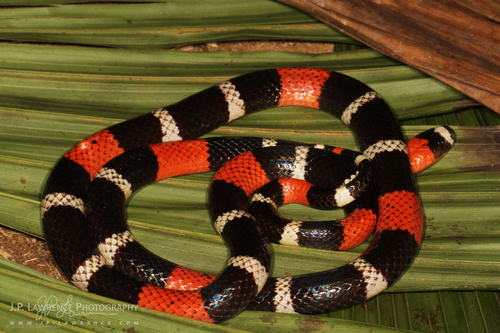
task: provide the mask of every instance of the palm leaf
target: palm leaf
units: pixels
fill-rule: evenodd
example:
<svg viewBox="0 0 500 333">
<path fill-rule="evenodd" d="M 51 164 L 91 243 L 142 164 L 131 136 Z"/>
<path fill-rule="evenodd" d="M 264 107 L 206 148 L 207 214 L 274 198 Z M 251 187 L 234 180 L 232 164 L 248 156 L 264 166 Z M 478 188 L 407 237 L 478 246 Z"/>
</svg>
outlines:
<svg viewBox="0 0 500 333">
<path fill-rule="evenodd" d="M 181 45 L 199 43 L 210 41 L 270 39 L 291 39 L 300 40 L 304 39 L 356 43 L 353 39 L 320 23 L 308 15 L 283 4 L 271 1 L 255 1 L 215 0 L 198 2 L 193 0 L 183 1 L 142 2 L 125 3 L 121 4 L 89 1 L 82 1 L 77 4 L 65 0 L 59 1 L 1 1 L 5 5 L 12 5 L 17 7 L 4 8 L 0 14 L 3 24 L 0 24 L 0 32 L 4 40 L 80 45 L 104 46 L 109 47 L 159 49 Z"/>
<path fill-rule="evenodd" d="M 290 66 L 313 66 L 342 71 L 369 84 L 386 99 L 404 125 L 404 132 L 411 136 L 436 123 L 454 125 L 458 138 L 457 146 L 443 161 L 417 177 L 427 222 L 426 239 L 419 256 L 410 270 L 390 291 L 358 306 L 319 316 L 297 316 L 252 312 L 246 312 L 219 326 L 195 322 L 144 309 L 120 310 L 116 315 L 75 313 L 49 311 L 37 319 L 37 312 L 27 308 L 45 297 L 54 296 L 60 304 L 73 297 L 69 304 L 88 308 L 121 303 L 83 292 L 8 261 L 0 261 L 2 328 L 17 322 L 47 323 L 70 331 L 114 329 L 200 331 L 290 331 L 298 329 L 368 331 L 406 330 L 432 332 L 494 332 L 498 326 L 500 272 L 497 204 L 500 200 L 498 156 L 498 127 L 466 127 L 462 125 L 499 125 L 499 116 L 484 108 L 451 112 L 474 103 L 455 90 L 371 50 L 315 55 L 274 52 L 228 53 L 189 53 L 158 48 L 200 41 L 258 38 L 307 38 L 345 42 L 350 40 L 299 12 L 275 2 L 260 0 L 239 9 L 236 1 L 213 2 L 194 5 L 185 1 L 158 3 L 64 5 L 15 8 L 4 10 L 3 39 L 70 44 L 66 45 L 0 44 L 0 168 L 3 180 L 0 186 L 0 224 L 42 238 L 38 203 L 45 179 L 58 158 L 80 140 L 104 127 L 171 103 L 230 77 L 263 68 Z M 207 188 L 211 174 L 165 180 L 140 191 L 128 205 L 129 222 L 134 235 L 151 250 L 181 264 L 210 273 L 218 273 L 226 260 L 226 249 L 211 226 L 206 207 Z M 317 111 L 300 108 L 279 108 L 252 115 L 221 128 L 208 136 L 233 135 L 267 136 L 355 148 L 356 144 L 347 128 L 336 119 Z M 365 249 L 365 245 L 354 250 L 340 253 L 280 246 L 274 246 L 273 275 L 298 274 L 325 269 L 345 263 Z M 320 212 L 293 205 L 282 209 L 286 215 L 315 219 L 342 215 L 335 212 Z M 164 20 L 160 7 L 172 11 L 175 22 Z M 22 303 L 25 311 L 11 311 L 12 304 Z M 163 32 L 150 39 L 144 38 L 161 28 Z M 50 22 L 44 29 L 37 29 L 41 22 Z M 120 319 L 130 323 L 119 327 Z M 195 32 L 205 26 L 209 31 Z M 93 47 L 102 45 L 122 48 Z M 189 14 L 191 20 L 180 20 Z"/>
</svg>

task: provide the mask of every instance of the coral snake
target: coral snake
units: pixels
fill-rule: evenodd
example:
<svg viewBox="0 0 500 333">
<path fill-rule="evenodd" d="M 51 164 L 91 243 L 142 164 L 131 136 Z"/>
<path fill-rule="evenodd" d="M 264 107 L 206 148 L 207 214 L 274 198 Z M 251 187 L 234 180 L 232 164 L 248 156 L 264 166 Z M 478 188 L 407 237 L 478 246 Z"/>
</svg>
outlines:
<svg viewBox="0 0 500 333">
<path fill-rule="evenodd" d="M 51 252 L 62 272 L 80 289 L 153 309 L 208 322 L 219 322 L 235 315 L 244 309 L 292 313 L 315 314 L 339 309 L 356 304 L 376 295 L 390 286 L 409 268 L 421 245 L 424 225 L 421 205 L 415 188 L 408 152 L 425 160 L 437 160 L 454 144 L 454 135 L 451 129 L 441 126 L 425 134 L 440 143 L 439 147 L 418 138 L 407 145 L 397 121 L 386 103 L 366 85 L 345 75 L 321 69 L 301 68 L 281 68 L 248 73 L 204 90 L 172 105 L 107 128 L 83 140 L 60 159 L 47 180 L 41 207 L 44 233 Z M 230 254 L 226 267 L 219 277 L 194 271 L 159 258 L 142 247 L 127 230 L 124 209 L 125 202 L 135 190 L 146 184 L 168 177 L 217 169 L 210 192 L 214 225 L 229 246 Z M 302 106 L 323 110 L 339 118 L 351 129 L 359 143 L 362 154 L 320 145 L 306 145 L 261 138 L 225 138 L 195 139 L 221 125 L 250 113 L 272 107 L 289 105 Z M 285 244 L 304 245 L 335 249 L 351 248 L 366 240 L 374 230 L 374 236 L 368 249 L 353 261 L 343 266 L 322 272 L 290 277 L 269 278 L 270 248 L 266 232 L 275 233 L 268 238 Z M 255 219 L 247 210 L 248 200 L 257 212 L 265 210 L 275 211 L 278 205 L 297 202 L 323 208 L 346 203 L 347 218 L 341 221 L 316 224 L 286 220 L 273 229 Z M 300 189 L 300 195 L 290 194 L 290 188 Z M 269 182 L 258 194 L 251 194 Z M 359 195 L 359 200 L 348 203 Z"/>
</svg>

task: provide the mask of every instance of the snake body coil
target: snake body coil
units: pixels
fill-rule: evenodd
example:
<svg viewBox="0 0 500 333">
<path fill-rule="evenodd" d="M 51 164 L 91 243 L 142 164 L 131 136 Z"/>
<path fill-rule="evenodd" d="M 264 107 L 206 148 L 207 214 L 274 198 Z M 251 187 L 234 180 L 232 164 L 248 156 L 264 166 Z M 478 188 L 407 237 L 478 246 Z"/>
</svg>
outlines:
<svg viewBox="0 0 500 333">
<path fill-rule="evenodd" d="M 54 168 L 47 182 L 42 203 L 44 233 L 50 249 L 61 270 L 81 289 L 128 302 L 199 320 L 218 322 L 234 315 L 244 308 L 256 310 L 308 314 L 326 312 L 356 304 L 378 294 L 394 283 L 410 266 L 420 248 L 423 232 L 423 220 L 420 202 L 416 193 L 405 140 L 395 117 L 381 97 L 364 84 L 345 75 L 320 69 L 298 68 L 282 68 L 251 73 L 235 78 L 203 91 L 175 104 L 118 124 L 90 136 L 64 155 Z M 231 257 L 222 275 L 218 278 L 169 263 L 150 254 L 135 241 L 124 225 L 122 215 L 105 225 L 98 221 L 104 215 L 108 222 L 115 219 L 115 213 L 107 215 L 109 211 L 123 211 L 123 203 L 134 190 L 149 182 L 181 174 L 219 169 L 224 161 L 241 153 L 233 163 L 247 163 L 253 174 L 270 180 L 264 160 L 254 149 L 277 145 L 281 152 L 261 153 L 290 157 L 295 167 L 308 168 L 314 159 L 323 161 L 323 147 L 308 146 L 298 149 L 294 144 L 282 144 L 259 139 L 215 139 L 180 141 L 165 145 L 156 143 L 193 139 L 243 115 L 267 108 L 286 105 L 304 106 L 323 110 L 341 119 L 355 134 L 363 154 L 370 162 L 373 181 L 374 208 L 367 208 L 377 221 L 374 237 L 368 249 L 351 263 L 328 271 L 295 277 L 267 279 L 269 264 L 269 246 L 261 228 L 242 207 L 223 203 L 213 209 L 216 228 L 226 240 L 230 239 Z M 248 198 L 258 184 L 251 186 L 227 164 L 219 170 L 213 181 L 213 193 L 218 187 L 229 197 Z M 129 265 L 137 261 L 129 255 L 140 252 L 149 264 Z M 104 192 L 123 197 L 119 202 L 106 201 Z M 111 160 L 121 154 L 129 156 L 125 165 Z M 351 165 L 347 175 L 355 171 L 356 166 L 351 161 L 342 163 Z M 303 175 L 294 178 L 312 181 Z M 334 186 L 343 185 L 337 179 Z"/>
</svg>

